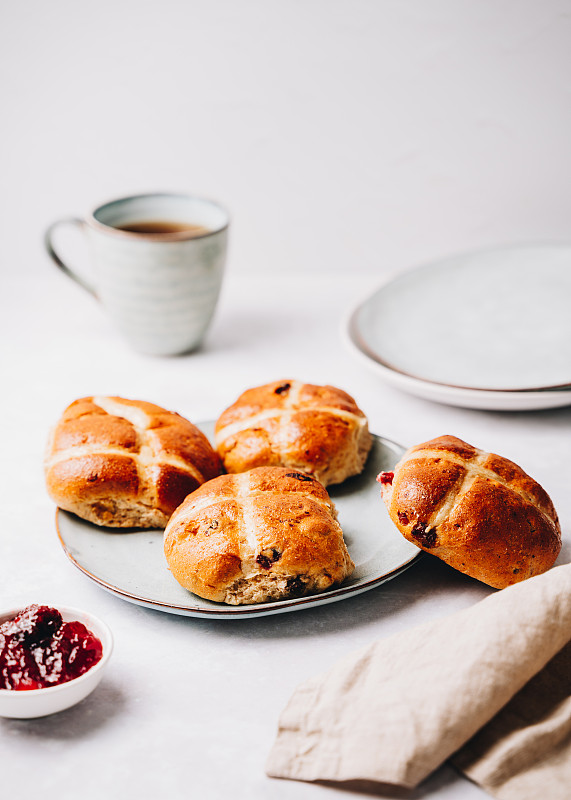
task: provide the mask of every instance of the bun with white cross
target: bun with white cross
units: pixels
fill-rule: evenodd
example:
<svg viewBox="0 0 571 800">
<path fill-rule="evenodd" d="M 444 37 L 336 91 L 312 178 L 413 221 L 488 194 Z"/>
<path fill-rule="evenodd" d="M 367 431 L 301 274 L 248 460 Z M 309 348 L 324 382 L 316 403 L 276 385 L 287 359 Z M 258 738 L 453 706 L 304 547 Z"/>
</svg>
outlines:
<svg viewBox="0 0 571 800">
<path fill-rule="evenodd" d="M 45 474 L 48 493 L 59 507 L 98 525 L 113 527 L 164 528 L 171 514 L 189 493 L 221 472 L 220 459 L 202 432 L 189 421 L 175 413 L 148 402 L 101 396 L 78 399 L 67 408 L 51 433 L 45 460 Z"/>
<path fill-rule="evenodd" d="M 495 588 L 503 588 L 548 570 L 554 563 L 561 549 L 561 531 L 554 505 L 545 490 L 521 468 L 507 458 L 480 450 L 453 436 L 442 436 L 409 449 L 391 472 L 381 473 L 378 477 L 384 502 L 392 520 L 404 537 L 425 551 L 433 554 L 454 568 Z"/>
<path fill-rule="evenodd" d="M 238 474 L 229 474 L 214 478 L 189 495 L 171 517 L 164 533 L 164 550 L 167 563 L 175 579 L 186 589 L 203 598 L 233 605 L 270 602 L 326 591 L 341 583 L 355 569 L 345 544 L 334 506 L 322 484 L 305 472 L 285 467 L 260 467 Z"/>
<path fill-rule="evenodd" d="M 283 466 L 301 470 L 316 477 L 324 485 L 337 484 L 362 471 L 372 443 L 366 418 L 351 396 L 342 390 L 331 386 L 319 386 L 291 379 L 277 381 L 247 390 L 217 420 L 215 431 L 215 444 L 228 473 L 242 472 L 260 466 Z"/>
</svg>

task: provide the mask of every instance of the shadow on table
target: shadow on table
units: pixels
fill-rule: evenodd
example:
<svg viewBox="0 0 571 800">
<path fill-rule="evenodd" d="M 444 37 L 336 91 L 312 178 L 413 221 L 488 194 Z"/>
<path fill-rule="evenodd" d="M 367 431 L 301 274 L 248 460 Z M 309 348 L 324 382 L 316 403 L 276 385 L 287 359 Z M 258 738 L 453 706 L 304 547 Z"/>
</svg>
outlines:
<svg viewBox="0 0 571 800">
<path fill-rule="evenodd" d="M 417 604 L 430 601 L 438 606 L 441 597 L 443 607 L 450 611 L 444 599 L 460 592 L 469 592 L 468 605 L 472 596 L 475 603 L 489 594 L 491 590 L 479 582 L 461 574 L 434 557 L 427 555 L 402 574 L 376 588 L 353 597 L 313 608 L 240 620 L 204 619 L 172 616 L 168 617 L 168 625 L 202 627 L 211 635 L 246 637 L 257 639 L 290 638 L 336 633 L 361 627 L 366 627 L 379 621 L 408 611 Z M 161 612 L 145 608 L 147 614 L 161 614 Z"/>
<path fill-rule="evenodd" d="M 90 735 L 96 730 L 105 726 L 115 717 L 123 712 L 126 700 L 122 691 L 104 678 L 97 688 L 79 704 L 56 714 L 44 717 L 29 719 L 0 719 L 0 732 L 4 732 L 13 737 L 50 739 L 63 741 L 75 739 Z"/>
<path fill-rule="evenodd" d="M 268 310 L 257 308 L 254 312 L 250 309 L 227 309 L 222 319 L 218 319 L 199 350 L 204 353 L 219 351 L 242 351 L 254 347 L 258 349 L 267 349 L 272 346 L 272 342 L 281 341 L 287 336 L 298 344 L 310 341 L 313 334 L 319 330 L 320 322 L 309 309 L 304 312 L 296 308 L 295 325 L 292 325 L 291 310 L 285 305 L 281 310 L 274 309 Z"/>
<path fill-rule="evenodd" d="M 224 320 L 215 325 L 201 344 L 199 350 L 188 355 L 195 358 L 196 352 L 207 354 L 214 352 L 236 351 L 246 349 L 260 339 L 260 331 L 263 330 L 264 340 L 270 340 L 278 336 L 280 331 L 283 336 L 283 327 L 284 321 L 276 318 L 269 314 L 265 316 L 262 314 L 254 319 L 251 314 L 235 311 L 230 315 L 226 314 Z"/>
<path fill-rule="evenodd" d="M 466 782 L 455 769 L 448 764 L 444 764 L 413 790 L 393 785 L 363 780 L 355 780 L 342 782 L 316 781 L 316 785 L 321 785 L 331 790 L 337 790 L 339 799 L 342 800 L 343 794 L 347 792 L 363 794 L 365 796 L 374 796 L 384 798 L 384 800 L 422 800 L 427 797 L 434 797 L 445 792 L 447 796 L 454 797 L 454 787 L 461 784 L 464 797 L 466 790 Z M 478 786 L 471 785 L 472 792 L 466 796 L 483 797 L 488 797 Z"/>
</svg>

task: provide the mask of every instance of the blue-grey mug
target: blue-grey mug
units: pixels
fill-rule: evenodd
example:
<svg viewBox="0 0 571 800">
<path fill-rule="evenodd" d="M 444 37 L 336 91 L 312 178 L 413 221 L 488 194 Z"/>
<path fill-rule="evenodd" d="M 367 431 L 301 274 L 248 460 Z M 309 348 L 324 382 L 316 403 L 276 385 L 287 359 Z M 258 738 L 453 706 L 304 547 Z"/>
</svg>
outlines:
<svg viewBox="0 0 571 800">
<path fill-rule="evenodd" d="M 220 293 L 226 260 L 229 222 L 229 214 L 221 205 L 210 200 L 180 194 L 154 193 L 121 198 L 101 205 L 84 219 L 72 217 L 55 221 L 45 233 L 45 246 L 51 258 L 62 271 L 101 302 L 116 327 L 135 351 L 153 355 L 175 355 L 192 351 L 200 344 L 211 322 Z M 86 235 L 93 269 L 92 280 L 87 279 L 60 257 L 54 245 L 54 231 L 64 225 L 78 226 Z"/>
</svg>

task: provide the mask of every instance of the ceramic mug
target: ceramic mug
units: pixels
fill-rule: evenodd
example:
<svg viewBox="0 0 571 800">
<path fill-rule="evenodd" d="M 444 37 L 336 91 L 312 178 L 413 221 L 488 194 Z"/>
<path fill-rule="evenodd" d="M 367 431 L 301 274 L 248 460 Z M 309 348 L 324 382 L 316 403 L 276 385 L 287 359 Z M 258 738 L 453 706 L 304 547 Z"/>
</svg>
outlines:
<svg viewBox="0 0 571 800">
<path fill-rule="evenodd" d="M 221 288 L 226 257 L 229 215 L 220 205 L 210 200 L 178 194 L 156 193 L 121 198 L 99 206 L 86 219 L 66 218 L 55 222 L 46 230 L 45 243 L 48 253 L 60 269 L 101 302 L 117 328 L 136 351 L 153 355 L 177 355 L 193 350 L 200 344 L 213 316 Z M 53 241 L 54 231 L 62 225 L 78 226 L 86 235 L 93 265 L 93 284 L 64 262 L 55 249 Z"/>
</svg>

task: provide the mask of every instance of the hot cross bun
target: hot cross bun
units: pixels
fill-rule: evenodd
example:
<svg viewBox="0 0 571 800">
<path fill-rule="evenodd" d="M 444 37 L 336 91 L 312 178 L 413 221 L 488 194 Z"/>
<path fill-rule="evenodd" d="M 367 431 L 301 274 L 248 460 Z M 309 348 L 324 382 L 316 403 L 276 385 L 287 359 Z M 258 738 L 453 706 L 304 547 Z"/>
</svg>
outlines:
<svg viewBox="0 0 571 800">
<path fill-rule="evenodd" d="M 279 600 L 327 590 L 340 583 L 353 571 L 354 565 L 347 550 L 333 504 L 322 485 L 304 472 L 282 467 L 261 467 L 239 474 L 223 475 L 206 483 L 190 495 L 174 513 L 165 529 L 164 544 L 166 561 L 174 577 L 182 586 L 203 598 L 235 605 Z"/>
<path fill-rule="evenodd" d="M 216 423 L 215 442 L 227 472 L 235 473 L 261 466 L 283 466 L 301 470 L 314 475 L 323 485 L 336 484 L 362 471 L 372 442 L 366 418 L 351 396 L 339 389 L 331 386 L 318 386 L 294 380 L 281 380 L 245 391 L 236 402 L 224 411 Z"/>
<path fill-rule="evenodd" d="M 514 463 L 503 457 L 482 451 L 453 436 L 442 436 L 409 449 L 391 472 L 381 473 L 378 477 L 384 502 L 393 521 L 405 538 L 459 570 L 495 588 L 503 588 L 550 569 L 561 550 L 561 531 L 556 511 L 550 498 L 541 486 Z"/>
<path fill-rule="evenodd" d="M 118 397 L 87 397 L 75 401 L 66 409 L 51 435 L 46 454 L 45 471 L 48 492 L 58 506 L 98 525 L 117 527 L 164 527 L 173 511 L 192 490 L 221 472 L 220 459 L 200 430 L 186 419 L 151 403 L 123 399 Z"/>
</svg>

